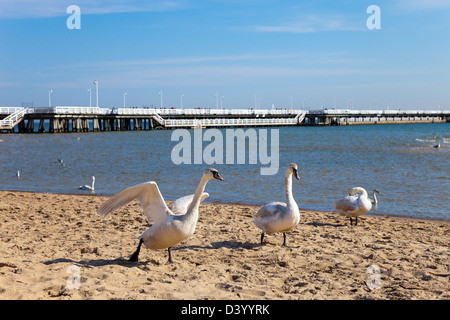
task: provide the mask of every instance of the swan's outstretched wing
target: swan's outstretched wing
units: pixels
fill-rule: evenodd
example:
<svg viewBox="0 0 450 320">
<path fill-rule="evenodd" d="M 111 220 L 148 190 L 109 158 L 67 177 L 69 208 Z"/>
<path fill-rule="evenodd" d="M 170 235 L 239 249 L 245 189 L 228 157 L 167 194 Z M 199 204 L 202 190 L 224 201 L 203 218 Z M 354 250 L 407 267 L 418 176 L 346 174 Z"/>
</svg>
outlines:
<svg viewBox="0 0 450 320">
<path fill-rule="evenodd" d="M 185 196 L 171 202 L 168 206 L 168 207 L 172 212 L 175 215 L 181 215 L 185 214 L 194 197 L 194 194 L 190 194 L 192 195 Z M 201 202 L 203 202 L 209 195 L 208 193 L 204 192 L 201 198 Z"/>
<path fill-rule="evenodd" d="M 140 204 L 149 223 L 152 224 L 156 223 L 165 219 L 172 213 L 166 204 L 155 181 L 151 181 L 134 186 L 124 190 L 116 194 L 103 204 L 98 210 L 99 215 L 103 216 L 125 205 L 134 200 L 137 200 Z"/>
<path fill-rule="evenodd" d="M 351 214 L 355 212 L 359 209 L 358 201 L 356 200 L 359 199 L 355 196 L 348 196 L 340 200 L 335 203 L 335 207 L 336 211 L 340 214 L 345 214 L 343 215 Z"/>
</svg>

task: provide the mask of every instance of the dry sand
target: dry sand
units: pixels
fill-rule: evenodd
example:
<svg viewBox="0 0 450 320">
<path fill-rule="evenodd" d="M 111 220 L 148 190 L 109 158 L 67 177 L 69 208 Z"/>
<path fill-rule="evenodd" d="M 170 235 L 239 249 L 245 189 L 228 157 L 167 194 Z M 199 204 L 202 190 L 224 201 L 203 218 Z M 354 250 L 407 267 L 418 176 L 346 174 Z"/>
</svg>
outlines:
<svg viewBox="0 0 450 320">
<path fill-rule="evenodd" d="M 301 222 L 288 236 L 289 249 L 281 246 L 283 238 L 281 234 L 265 236 L 266 245 L 259 246 L 260 231 L 252 224 L 252 215 L 258 207 L 238 204 L 202 204 L 196 232 L 191 238 L 173 248 L 174 264 L 167 264 L 167 250 L 152 251 L 142 248 L 139 263 L 130 263 L 126 261 L 138 244 L 137 238 L 148 226 L 138 203 L 134 202 L 106 217 L 97 216 L 96 209 L 108 198 L 91 195 L 65 195 L 2 191 L 0 195 L 0 299 L 78 299 L 222 299 L 226 300 L 247 299 L 257 300 L 262 299 L 411 299 L 450 300 L 450 260 L 449 253 L 450 223 L 440 221 L 426 221 L 387 217 L 364 216 L 356 226 L 350 227 L 349 220 L 334 213 L 301 211 Z M 379 282 L 375 282 L 377 275 L 370 270 L 380 270 Z"/>
</svg>

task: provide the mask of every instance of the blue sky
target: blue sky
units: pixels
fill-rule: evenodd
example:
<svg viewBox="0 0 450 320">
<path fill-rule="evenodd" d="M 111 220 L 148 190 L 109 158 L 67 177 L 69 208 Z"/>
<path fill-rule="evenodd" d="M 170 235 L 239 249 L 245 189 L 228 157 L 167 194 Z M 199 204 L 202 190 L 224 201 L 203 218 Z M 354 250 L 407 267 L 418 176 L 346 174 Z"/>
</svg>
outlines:
<svg viewBox="0 0 450 320">
<path fill-rule="evenodd" d="M 126 106 L 160 105 L 159 90 L 163 92 L 164 107 L 179 107 L 182 94 L 184 107 L 216 107 L 216 92 L 223 106 L 238 108 L 254 107 L 256 96 L 261 108 L 290 107 L 313 109 L 325 107 L 372 109 L 425 109 L 450 108 L 450 0 L 333 1 L 209 0 L 177 0 L 143 1 L 121 0 L 108 1 L 44 0 L 0 0 L 0 106 L 16 106 L 31 102 L 36 106 L 48 106 L 48 89 L 53 89 L 52 105 L 89 105 L 88 87 L 94 92 L 94 79 L 99 82 L 99 103 L 101 107 L 123 106 L 123 93 L 127 91 Z M 81 30 L 69 30 L 65 24 L 69 16 L 66 12 L 68 5 L 78 5 L 81 10 Z M 369 5 L 378 5 L 381 10 L 381 30 L 369 30 L 365 24 L 370 15 L 366 11 Z M 95 93 L 91 99 L 95 105 Z"/>
</svg>

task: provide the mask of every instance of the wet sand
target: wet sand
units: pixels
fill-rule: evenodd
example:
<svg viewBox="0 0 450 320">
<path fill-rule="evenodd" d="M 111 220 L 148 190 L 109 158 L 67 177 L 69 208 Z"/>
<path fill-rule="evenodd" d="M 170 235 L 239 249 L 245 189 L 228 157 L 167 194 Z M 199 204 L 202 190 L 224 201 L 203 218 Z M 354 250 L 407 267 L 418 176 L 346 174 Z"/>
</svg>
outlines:
<svg viewBox="0 0 450 320">
<path fill-rule="evenodd" d="M 138 246 L 137 238 L 148 226 L 139 204 L 134 202 L 105 217 L 97 216 L 97 208 L 108 198 L 94 195 L 72 195 L 0 191 L 0 300 L 33 299 L 69 299 L 76 300 L 95 299 L 168 299 L 250 300 L 349 299 L 409 299 L 450 300 L 450 257 L 449 252 L 450 222 L 370 216 L 360 218 L 357 226 L 350 226 L 348 219 L 331 212 L 317 212 L 301 210 L 301 222 L 287 237 L 288 248 L 282 246 L 283 234 L 266 235 L 264 247 L 259 244 L 260 232 L 252 222 L 252 215 L 259 207 L 239 204 L 201 204 L 196 234 L 172 249 L 174 264 L 167 264 L 167 251 L 142 249 L 138 264 L 126 261 Z"/>
</svg>

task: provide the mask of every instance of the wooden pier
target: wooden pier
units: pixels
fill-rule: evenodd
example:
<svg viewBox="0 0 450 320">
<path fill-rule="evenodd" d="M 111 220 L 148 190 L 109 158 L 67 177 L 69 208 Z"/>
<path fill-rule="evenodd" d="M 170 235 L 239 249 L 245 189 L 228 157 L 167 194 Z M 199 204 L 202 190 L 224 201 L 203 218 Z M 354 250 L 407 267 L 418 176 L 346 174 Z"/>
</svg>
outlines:
<svg viewBox="0 0 450 320">
<path fill-rule="evenodd" d="M 163 109 L 141 108 L 116 108 L 76 107 L 28 108 L 8 108 L 2 107 L 0 111 L 0 132 L 37 133 L 87 132 L 111 131 L 146 130 L 214 127 L 218 128 L 231 127 L 264 126 L 289 126 L 301 124 L 307 112 L 300 110 L 263 110 L 241 109 Z"/>
<path fill-rule="evenodd" d="M 450 122 L 450 110 L 361 110 L 339 109 L 324 109 L 326 110 L 308 111 L 303 124 L 301 125 L 357 125 L 380 124 L 394 124 L 417 123 L 437 123 Z"/>
<path fill-rule="evenodd" d="M 435 111 L 431 110 L 418 111 L 414 110 L 363 110 L 329 109 L 314 111 L 283 109 L 258 110 L 250 109 L 177 109 L 129 108 L 109 108 L 56 106 L 49 108 L 26 108 L 0 107 L 0 133 L 50 133 L 149 130 L 185 128 L 209 128 L 246 127 L 291 126 L 314 126 L 405 123 L 427 123 L 450 122 L 450 110 Z"/>
</svg>

